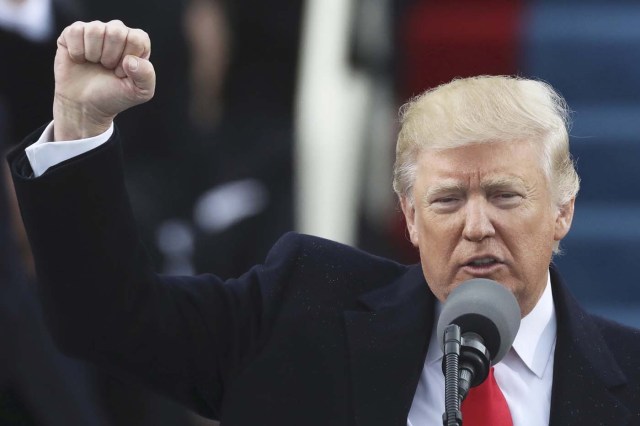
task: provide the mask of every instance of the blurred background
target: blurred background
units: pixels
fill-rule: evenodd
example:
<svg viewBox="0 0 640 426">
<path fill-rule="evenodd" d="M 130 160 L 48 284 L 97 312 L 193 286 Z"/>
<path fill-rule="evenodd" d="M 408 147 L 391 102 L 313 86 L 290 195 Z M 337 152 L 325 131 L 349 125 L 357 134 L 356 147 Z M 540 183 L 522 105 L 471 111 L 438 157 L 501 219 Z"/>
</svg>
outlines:
<svg viewBox="0 0 640 426">
<path fill-rule="evenodd" d="M 554 259 L 574 293 L 587 309 L 630 325 L 640 326 L 640 288 L 631 272 L 640 266 L 640 155 L 640 4 L 634 1 L 398 0 L 165 0 L 154 2 L 139 0 L 0 0 L 0 147 L 8 149 L 51 118 L 55 40 L 64 27 L 75 20 L 119 20 L 150 33 L 158 84 L 155 100 L 121 115 L 116 122 L 124 137 L 127 183 L 146 247 L 157 269 L 169 273 L 214 272 L 224 277 L 237 276 L 262 259 L 275 240 L 286 231 L 295 230 L 341 241 L 407 263 L 419 260 L 408 239 L 390 183 L 399 106 L 414 95 L 453 78 L 484 74 L 513 74 L 546 80 L 566 98 L 572 110 L 571 144 L 582 182 L 572 230 L 563 243 L 565 254 Z M 44 328 L 33 283 L 33 266 L 7 178 L 0 181 L 0 341 L 0 425 L 102 424 L 109 425 L 215 425 L 158 396 L 58 353 Z"/>
</svg>

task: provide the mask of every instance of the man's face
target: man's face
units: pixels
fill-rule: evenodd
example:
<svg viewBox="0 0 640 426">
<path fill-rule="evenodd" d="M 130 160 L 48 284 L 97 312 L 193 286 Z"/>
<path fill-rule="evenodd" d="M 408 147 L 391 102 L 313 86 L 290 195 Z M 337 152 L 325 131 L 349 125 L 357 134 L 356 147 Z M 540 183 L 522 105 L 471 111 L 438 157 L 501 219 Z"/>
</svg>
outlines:
<svg viewBox="0 0 640 426">
<path fill-rule="evenodd" d="M 424 150 L 418 155 L 416 177 L 413 189 L 413 204 L 403 198 L 402 205 L 412 243 L 419 248 L 423 273 L 433 293 L 440 301 L 444 301 L 455 287 L 466 280 L 479 277 L 495 280 L 510 289 L 518 300 L 523 316 L 527 315 L 535 306 L 545 287 L 554 244 L 565 236 L 570 227 L 573 214 L 573 200 L 561 209 L 553 202 L 537 148 L 526 142 L 494 142 L 444 150 Z"/>
</svg>

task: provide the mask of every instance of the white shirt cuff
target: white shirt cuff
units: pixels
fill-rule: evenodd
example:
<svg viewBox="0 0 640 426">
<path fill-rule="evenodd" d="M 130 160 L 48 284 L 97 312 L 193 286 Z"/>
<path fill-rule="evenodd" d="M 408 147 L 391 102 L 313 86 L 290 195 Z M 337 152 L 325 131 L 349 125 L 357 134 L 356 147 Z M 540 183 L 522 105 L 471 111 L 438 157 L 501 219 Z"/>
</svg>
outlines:
<svg viewBox="0 0 640 426">
<path fill-rule="evenodd" d="M 52 121 L 45 129 L 40 138 L 34 143 L 24 150 L 34 173 L 34 177 L 39 177 L 48 169 L 62 162 L 80 155 L 100 146 L 109 140 L 113 133 L 114 127 L 113 122 L 107 131 L 97 136 L 89 138 L 71 141 L 63 141 L 52 143 L 53 139 L 53 128 L 54 122 Z"/>
</svg>

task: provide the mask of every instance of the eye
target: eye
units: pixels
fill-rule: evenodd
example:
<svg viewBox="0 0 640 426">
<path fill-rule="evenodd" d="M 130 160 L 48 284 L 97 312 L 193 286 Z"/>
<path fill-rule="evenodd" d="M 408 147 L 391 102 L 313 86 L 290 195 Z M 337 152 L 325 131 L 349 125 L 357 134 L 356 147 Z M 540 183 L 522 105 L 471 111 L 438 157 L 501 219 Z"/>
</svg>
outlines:
<svg viewBox="0 0 640 426">
<path fill-rule="evenodd" d="M 515 192 L 499 192 L 492 197 L 494 201 L 500 205 L 507 206 L 513 206 L 519 204 L 523 197 L 519 193 Z"/>
<path fill-rule="evenodd" d="M 442 197 L 435 200 L 434 199 L 434 203 L 439 204 L 449 204 L 459 200 L 458 199 L 454 197 Z"/>
<path fill-rule="evenodd" d="M 443 196 L 436 198 L 430 202 L 431 207 L 435 212 L 442 213 L 446 213 L 455 211 L 461 203 L 461 198 L 456 196 Z"/>
</svg>

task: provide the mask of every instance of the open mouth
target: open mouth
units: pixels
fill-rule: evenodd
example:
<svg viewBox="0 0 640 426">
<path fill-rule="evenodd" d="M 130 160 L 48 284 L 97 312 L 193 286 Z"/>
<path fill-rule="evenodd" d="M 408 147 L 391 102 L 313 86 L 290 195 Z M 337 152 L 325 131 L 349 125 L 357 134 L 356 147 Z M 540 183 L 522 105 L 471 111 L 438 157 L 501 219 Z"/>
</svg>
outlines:
<svg viewBox="0 0 640 426">
<path fill-rule="evenodd" d="M 493 272 L 500 267 L 503 263 L 499 260 L 494 257 L 489 256 L 485 257 L 477 258 L 464 264 L 462 268 L 472 275 L 477 276 L 485 276 Z"/>
<path fill-rule="evenodd" d="M 484 257 L 472 261 L 465 264 L 465 266 L 478 267 L 489 266 L 495 264 L 500 263 L 497 259 L 490 257 Z"/>
</svg>

